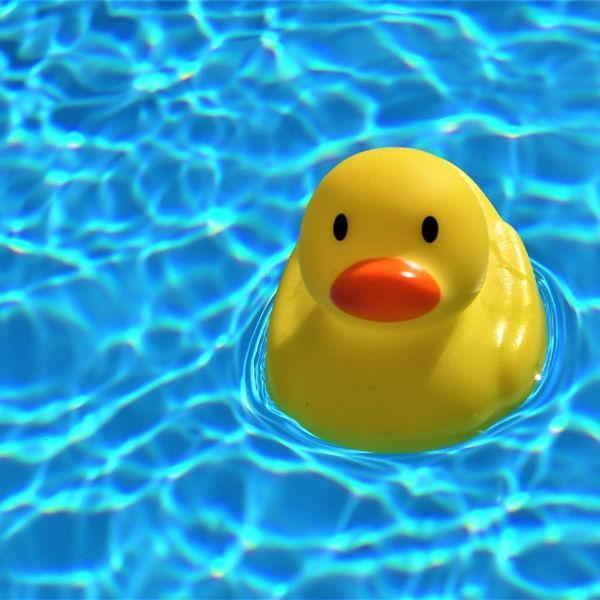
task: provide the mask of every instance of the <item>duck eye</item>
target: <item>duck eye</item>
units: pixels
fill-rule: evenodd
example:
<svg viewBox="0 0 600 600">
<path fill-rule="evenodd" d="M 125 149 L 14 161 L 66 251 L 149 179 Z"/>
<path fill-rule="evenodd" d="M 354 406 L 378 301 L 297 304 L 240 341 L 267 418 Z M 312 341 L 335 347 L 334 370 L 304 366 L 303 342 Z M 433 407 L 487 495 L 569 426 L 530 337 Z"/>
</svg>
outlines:
<svg viewBox="0 0 600 600">
<path fill-rule="evenodd" d="M 335 237 L 338 241 L 342 241 L 346 237 L 348 228 L 348 224 L 346 216 L 342 213 L 337 215 L 334 221 L 333 228 L 333 232 Z"/>
<path fill-rule="evenodd" d="M 431 243 L 437 238 L 439 228 L 437 220 L 432 216 L 427 216 L 423 221 L 421 229 L 422 234 L 423 238 L 426 242 Z"/>
</svg>

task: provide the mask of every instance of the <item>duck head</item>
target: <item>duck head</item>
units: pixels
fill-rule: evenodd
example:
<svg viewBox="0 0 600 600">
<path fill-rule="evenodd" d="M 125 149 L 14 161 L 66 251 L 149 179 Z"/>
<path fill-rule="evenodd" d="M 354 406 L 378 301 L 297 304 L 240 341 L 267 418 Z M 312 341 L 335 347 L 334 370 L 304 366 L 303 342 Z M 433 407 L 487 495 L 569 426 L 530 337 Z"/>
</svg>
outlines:
<svg viewBox="0 0 600 600">
<path fill-rule="evenodd" d="M 302 276 L 306 287 L 316 302 L 332 316 L 357 325 L 408 327 L 439 322 L 457 314 L 471 302 L 480 290 L 486 275 L 489 251 L 488 229 L 477 186 L 461 171 L 451 163 L 422 151 L 404 148 L 381 148 L 356 154 L 336 166 L 320 183 L 306 209 L 298 244 L 298 254 Z"/>
</svg>

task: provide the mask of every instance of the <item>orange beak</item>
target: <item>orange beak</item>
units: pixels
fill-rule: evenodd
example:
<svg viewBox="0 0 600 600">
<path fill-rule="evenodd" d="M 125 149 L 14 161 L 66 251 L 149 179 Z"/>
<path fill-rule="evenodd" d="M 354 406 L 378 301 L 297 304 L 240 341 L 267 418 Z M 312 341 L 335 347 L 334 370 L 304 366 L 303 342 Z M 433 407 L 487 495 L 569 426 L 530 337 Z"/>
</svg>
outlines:
<svg viewBox="0 0 600 600">
<path fill-rule="evenodd" d="M 333 283 L 330 294 L 333 303 L 344 312 L 356 317 L 373 321 L 392 322 L 414 319 L 428 313 L 439 303 L 441 296 L 440 288 L 431 275 L 414 263 L 394 258 L 367 259 L 356 263 L 343 271 Z"/>
</svg>

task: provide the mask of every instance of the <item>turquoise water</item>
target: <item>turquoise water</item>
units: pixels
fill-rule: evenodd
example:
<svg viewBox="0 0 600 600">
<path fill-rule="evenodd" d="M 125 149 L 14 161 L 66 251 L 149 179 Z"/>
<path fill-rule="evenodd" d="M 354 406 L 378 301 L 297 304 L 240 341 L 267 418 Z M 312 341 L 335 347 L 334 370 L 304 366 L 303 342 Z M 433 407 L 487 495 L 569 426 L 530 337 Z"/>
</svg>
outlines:
<svg viewBox="0 0 600 600">
<path fill-rule="evenodd" d="M 600 596 L 600 223 L 600 3 L 382 3 L 2 2 L 0 14 L 0 596 L 36 598 L 161 597 L 212 598 L 585 597 Z M 551 349 L 540 387 L 519 410 L 477 438 L 450 450 L 387 457 L 343 450 L 314 439 L 276 409 L 265 394 L 263 369 L 265 333 L 272 297 L 299 230 L 303 209 L 320 178 L 341 159 L 362 149 L 387 145 L 413 146 L 444 156 L 468 172 L 522 237 L 532 257 L 549 318 Z"/>
</svg>

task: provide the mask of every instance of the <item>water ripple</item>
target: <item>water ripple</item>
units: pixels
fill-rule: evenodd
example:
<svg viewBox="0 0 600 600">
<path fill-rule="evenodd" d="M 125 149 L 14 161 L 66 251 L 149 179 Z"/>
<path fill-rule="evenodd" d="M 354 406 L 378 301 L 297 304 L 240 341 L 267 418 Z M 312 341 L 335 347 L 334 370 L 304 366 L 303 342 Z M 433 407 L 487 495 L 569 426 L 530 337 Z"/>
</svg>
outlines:
<svg viewBox="0 0 600 600">
<path fill-rule="evenodd" d="M 268 1 L 246 3 L 106 2 L 3 2 L 0 7 L 0 369 L 0 595 L 10 597 L 399 597 L 590 597 L 599 595 L 599 390 L 600 279 L 598 273 L 600 138 L 597 108 L 600 97 L 600 23 L 595 3 L 429 3 Z M 363 149 L 387 145 L 410 145 L 446 157 L 472 175 L 522 237 L 532 258 L 550 321 L 550 347 L 541 385 L 522 407 L 473 440 L 447 450 L 411 455 L 386 456 L 342 450 L 316 439 L 284 415 L 269 401 L 264 384 L 264 344 L 271 299 L 297 235 L 304 206 L 321 177 L 342 158 Z"/>
</svg>

